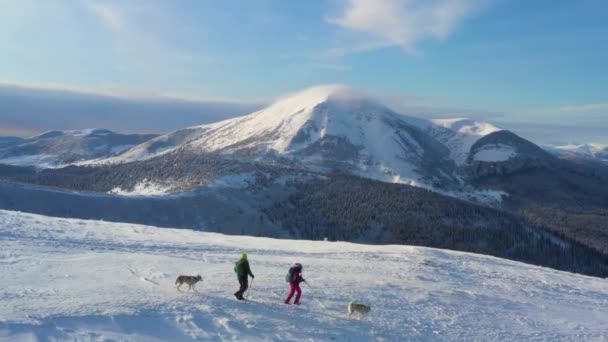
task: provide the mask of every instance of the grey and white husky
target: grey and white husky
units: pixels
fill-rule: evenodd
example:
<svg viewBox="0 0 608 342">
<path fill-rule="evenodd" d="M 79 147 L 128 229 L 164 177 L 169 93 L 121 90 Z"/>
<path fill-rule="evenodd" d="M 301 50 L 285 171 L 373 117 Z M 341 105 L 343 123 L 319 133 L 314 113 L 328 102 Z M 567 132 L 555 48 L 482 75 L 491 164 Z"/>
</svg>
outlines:
<svg viewBox="0 0 608 342">
<path fill-rule="evenodd" d="M 371 307 L 366 305 L 357 303 L 353 300 L 348 305 L 348 317 L 350 318 L 354 312 L 355 313 L 358 314 L 360 318 L 364 317 L 370 310 L 371 312 Z"/>
<path fill-rule="evenodd" d="M 188 286 L 188 290 L 196 290 L 194 287 L 197 282 L 202 281 L 202 279 L 201 275 L 193 276 L 191 276 L 181 275 L 177 277 L 175 284 L 176 286 L 178 291 L 182 291 L 180 289 L 183 284 L 187 284 Z"/>
</svg>

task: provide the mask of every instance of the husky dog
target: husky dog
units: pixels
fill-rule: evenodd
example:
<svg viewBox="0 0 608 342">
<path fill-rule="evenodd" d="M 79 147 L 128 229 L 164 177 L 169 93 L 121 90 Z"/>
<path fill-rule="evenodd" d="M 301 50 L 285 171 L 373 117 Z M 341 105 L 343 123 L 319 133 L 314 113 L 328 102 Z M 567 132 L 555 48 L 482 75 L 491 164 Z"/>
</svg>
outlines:
<svg viewBox="0 0 608 342">
<path fill-rule="evenodd" d="M 353 299 L 348 305 L 348 316 L 350 318 L 354 312 L 359 315 L 359 318 L 365 317 L 365 313 L 366 315 L 371 309 L 371 307 L 366 305 L 356 303 Z"/>
<path fill-rule="evenodd" d="M 194 287 L 197 282 L 202 281 L 202 279 L 201 275 L 193 276 L 189 276 L 181 275 L 177 277 L 175 284 L 176 286 L 178 291 L 181 291 L 180 288 L 183 284 L 187 284 L 189 286 L 188 289 L 189 290 L 193 289 L 191 290 L 197 291 Z"/>
</svg>

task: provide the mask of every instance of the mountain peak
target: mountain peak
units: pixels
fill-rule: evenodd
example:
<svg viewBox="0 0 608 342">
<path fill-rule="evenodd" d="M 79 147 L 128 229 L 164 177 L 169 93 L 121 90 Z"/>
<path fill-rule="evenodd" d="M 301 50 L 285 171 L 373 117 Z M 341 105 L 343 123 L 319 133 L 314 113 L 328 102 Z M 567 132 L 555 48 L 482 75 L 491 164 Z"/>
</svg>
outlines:
<svg viewBox="0 0 608 342">
<path fill-rule="evenodd" d="M 451 130 L 458 133 L 466 134 L 474 136 L 484 136 L 500 130 L 502 130 L 494 125 L 489 123 L 467 118 L 449 118 L 447 119 L 431 119 L 431 123 L 432 122 L 437 125 Z"/>
</svg>

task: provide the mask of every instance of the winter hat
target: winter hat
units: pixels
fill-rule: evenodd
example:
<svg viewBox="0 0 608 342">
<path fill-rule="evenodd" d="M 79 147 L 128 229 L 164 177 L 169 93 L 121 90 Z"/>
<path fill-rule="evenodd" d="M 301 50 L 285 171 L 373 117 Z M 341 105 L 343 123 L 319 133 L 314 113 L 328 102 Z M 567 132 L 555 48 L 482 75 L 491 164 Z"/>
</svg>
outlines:
<svg viewBox="0 0 608 342">
<path fill-rule="evenodd" d="M 241 258 L 241 260 L 247 260 L 247 253 L 242 253 Z"/>
</svg>

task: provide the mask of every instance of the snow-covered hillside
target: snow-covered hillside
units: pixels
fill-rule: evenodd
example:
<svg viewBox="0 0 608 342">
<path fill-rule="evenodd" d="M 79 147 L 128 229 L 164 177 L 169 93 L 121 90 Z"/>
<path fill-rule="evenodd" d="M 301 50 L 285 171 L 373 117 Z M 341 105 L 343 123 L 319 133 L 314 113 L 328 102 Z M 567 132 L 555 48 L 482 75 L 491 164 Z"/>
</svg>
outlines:
<svg viewBox="0 0 608 342">
<path fill-rule="evenodd" d="M 478 255 L 407 246 L 375 246 L 336 242 L 280 240 L 233 236 L 94 221 L 59 219 L 0 210 L 0 235 L 3 243 L 0 255 L 0 341 L 65 340 L 90 341 L 185 341 L 189 340 L 288 341 L 455 341 L 472 340 L 495 341 L 557 341 L 561 340 L 605 341 L 608 334 L 608 283 L 604 280 Z M 301 306 L 288 306 L 281 303 L 286 293 L 285 273 L 292 262 L 303 262 L 305 276 L 313 289 L 305 287 Z M 255 278 L 246 303 L 236 301 L 232 295 L 237 286 L 232 264 L 242 252 L 248 252 Z M 176 292 L 173 283 L 179 274 L 202 275 L 204 279 L 196 293 Z M 366 320 L 346 319 L 346 304 L 354 299 L 373 307 Z"/>
<path fill-rule="evenodd" d="M 156 136 L 152 135 L 120 134 L 104 129 L 87 129 L 83 130 L 61 131 L 52 131 L 26 139 L 0 139 L 0 164 L 6 164 L 20 166 L 34 166 L 40 168 L 55 168 L 81 162 L 89 162 L 96 159 L 103 159 L 118 155 Z"/>
</svg>

